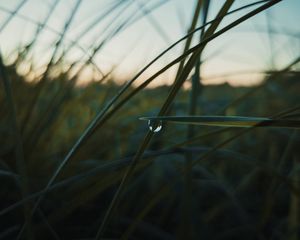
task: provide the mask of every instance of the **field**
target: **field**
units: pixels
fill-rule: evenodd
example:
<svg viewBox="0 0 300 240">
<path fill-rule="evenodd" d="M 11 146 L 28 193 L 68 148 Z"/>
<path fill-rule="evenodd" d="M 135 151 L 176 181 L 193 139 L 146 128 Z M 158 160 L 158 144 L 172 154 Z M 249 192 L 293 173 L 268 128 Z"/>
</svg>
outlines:
<svg viewBox="0 0 300 240">
<path fill-rule="evenodd" d="M 126 81 L 120 81 L 113 68 L 103 74 L 94 59 L 107 41 L 112 41 L 114 35 L 122 31 L 126 20 L 115 26 L 104 40 L 86 50 L 84 61 L 70 61 L 69 54 L 78 42 L 66 43 L 66 35 L 82 1 L 74 0 L 63 29 L 49 48 L 51 53 L 47 63 L 37 69 L 34 54 L 39 45 L 39 39 L 49 27 L 47 22 L 58 1 L 53 0 L 44 22 L 38 23 L 31 41 L 17 47 L 14 52 L 4 55 L 0 44 L 0 239 L 211 239 L 223 240 L 228 239 L 278 239 L 300 240 L 300 234 L 300 86 L 299 82 L 300 72 L 300 53 L 295 46 L 296 57 L 287 60 L 282 66 L 263 69 L 261 82 L 247 86 L 233 86 L 227 83 L 205 85 L 202 76 L 205 63 L 204 50 L 224 34 L 230 34 L 234 28 L 274 7 L 280 8 L 281 0 L 272 0 L 253 2 L 235 9 L 234 0 L 223 1 L 212 20 L 207 19 L 212 1 L 194 1 L 193 15 L 189 16 L 190 25 L 182 39 L 176 39 L 182 46 L 182 52 L 171 58 L 148 77 L 139 78 L 151 65 L 161 59 L 172 43 L 155 58 L 151 60 Z M 30 21 L 18 12 L 27 1 L 24 0 L 9 14 L 5 21 L 0 22 L 0 33 L 15 19 L 23 16 L 23 21 Z M 150 85 L 170 68 L 177 69 L 170 84 Z M 132 4 L 129 0 L 115 0 L 107 14 L 114 8 L 122 10 L 122 4 Z M 93 69 L 92 80 L 81 84 L 86 69 Z M 228 23 L 225 17 L 240 11 L 240 15 Z M 149 12 L 145 11 L 142 17 L 146 18 Z M 276 61 L 274 54 L 269 61 Z M 269 28 L 268 37 L 273 37 Z"/>
</svg>

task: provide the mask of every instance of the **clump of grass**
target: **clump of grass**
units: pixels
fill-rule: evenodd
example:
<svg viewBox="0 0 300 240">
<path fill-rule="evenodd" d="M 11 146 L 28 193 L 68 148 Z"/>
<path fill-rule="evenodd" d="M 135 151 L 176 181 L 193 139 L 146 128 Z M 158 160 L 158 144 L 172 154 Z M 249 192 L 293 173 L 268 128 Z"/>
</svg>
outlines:
<svg viewBox="0 0 300 240">
<path fill-rule="evenodd" d="M 208 43 L 213 44 L 213 40 L 235 27 L 280 2 L 276 0 L 256 2 L 231 11 L 235 0 L 226 0 L 213 20 L 208 21 L 209 1 L 196 1 L 195 8 L 187 34 L 162 52 L 126 83 L 121 85 L 115 82 L 111 72 L 104 73 L 94 61 L 95 57 L 112 38 L 138 19 L 136 14 L 123 19 L 116 17 L 102 32 L 106 36 L 83 53 L 84 63 L 72 62 L 66 68 L 64 64 L 67 54 L 80 44 L 73 40 L 63 51 L 63 45 L 68 39 L 67 34 L 83 1 L 79 0 L 75 3 L 63 28 L 52 48 L 52 53 L 43 73 L 31 82 L 17 73 L 17 69 L 28 60 L 37 43 L 37 38 L 49 27 L 47 23 L 59 1 L 54 1 L 42 23 L 37 26 L 35 38 L 20 51 L 13 64 L 6 65 L 1 62 L 0 121 L 0 177 L 2 181 L 0 219 L 0 238 L 35 239 L 43 238 L 64 239 L 86 238 L 93 239 L 111 238 L 132 239 L 169 239 L 180 238 L 233 239 L 237 238 L 262 239 L 266 238 L 287 239 L 298 239 L 299 215 L 298 203 L 300 191 L 297 171 L 299 114 L 297 92 L 300 88 L 295 82 L 300 72 L 294 71 L 299 61 L 298 57 L 283 69 L 269 72 L 264 83 L 256 87 L 233 89 L 227 86 L 201 86 L 202 54 Z M 180 42 L 184 42 L 183 53 L 138 86 L 133 87 L 133 83 L 154 63 Z M 126 12 L 134 1 L 114 1 L 108 9 L 82 31 L 84 36 L 109 15 Z M 145 88 L 157 77 L 177 63 L 178 67 L 173 85 L 151 89 Z M 77 82 L 84 70 L 92 65 L 101 76 L 101 81 L 78 87 Z M 222 28 L 223 19 L 228 15 L 257 5 L 257 7 Z M 154 133 L 139 118 L 147 115 L 144 119 L 163 122 L 162 130 Z M 19 16 L 19 10 L 27 1 L 22 1 L 3 24 Z M 143 7 L 143 17 L 147 17 L 156 7 L 165 3 L 161 1 L 149 9 Z M 150 23 L 166 38 L 156 20 L 149 15 Z M 280 98 L 269 85 L 278 84 L 284 96 Z M 182 85 L 187 81 L 192 81 L 191 89 L 185 90 Z M 228 110 L 237 114 L 224 115 Z M 210 105 L 219 101 L 217 108 Z"/>
</svg>

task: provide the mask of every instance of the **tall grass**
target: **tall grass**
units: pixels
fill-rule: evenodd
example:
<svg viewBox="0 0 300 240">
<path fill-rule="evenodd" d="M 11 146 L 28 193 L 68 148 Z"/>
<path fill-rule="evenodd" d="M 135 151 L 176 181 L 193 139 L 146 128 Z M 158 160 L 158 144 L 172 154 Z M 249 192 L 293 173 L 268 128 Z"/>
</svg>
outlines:
<svg viewBox="0 0 300 240">
<path fill-rule="evenodd" d="M 113 1 L 80 31 L 76 39 L 69 39 L 68 34 L 83 3 L 79 0 L 74 1 L 61 33 L 49 26 L 49 20 L 60 3 L 56 0 L 51 3 L 48 13 L 40 23 L 19 12 L 28 1 L 21 1 L 13 11 L 0 7 L 10 15 L 0 25 L 1 33 L 16 17 L 36 24 L 36 30 L 32 40 L 19 50 L 17 57 L 9 65 L 7 59 L 0 59 L 1 74 L 0 109 L 0 176 L 1 180 L 0 239 L 200 239 L 299 239 L 299 151 L 297 147 L 299 140 L 298 130 L 300 126 L 299 111 L 298 57 L 281 69 L 267 69 L 264 83 L 247 89 L 224 86 L 205 86 L 201 84 L 202 67 L 205 62 L 203 54 L 209 44 L 224 34 L 230 34 L 232 29 L 274 6 L 280 8 L 279 0 L 258 1 L 233 9 L 235 0 L 226 0 L 212 20 L 208 20 L 211 4 L 209 0 L 197 1 L 185 36 L 173 43 L 152 12 L 169 1 L 158 1 L 152 5 L 129 0 Z M 114 70 L 104 72 L 94 59 L 114 37 L 122 33 L 141 18 L 146 18 L 168 46 L 129 80 L 122 85 L 113 78 Z M 33 74 L 34 64 L 30 59 L 45 31 L 57 32 L 57 39 L 50 47 L 51 53 L 42 73 L 29 83 L 27 76 L 16 73 L 23 63 L 32 64 L 28 74 Z M 136 81 L 168 52 L 181 42 L 184 50 L 166 65 L 162 65 L 159 70 L 137 85 Z M 148 89 L 148 85 L 169 69 L 178 67 L 172 85 Z M 84 71 L 92 66 L 101 77 L 100 81 L 81 86 L 77 84 Z M 80 45 L 80 40 L 99 26 L 103 27 L 95 41 L 86 48 Z M 82 62 L 74 61 L 65 66 L 66 57 L 77 48 L 82 51 Z M 238 11 L 245 14 L 224 25 L 224 19 Z M 157 132 L 149 130 L 147 124 L 138 119 L 142 117 L 155 129 L 162 124 L 162 130 Z M 134 3 L 140 7 L 140 15 L 129 12 Z M 192 82 L 189 90 L 182 87 L 188 81 Z M 271 22 L 267 32 L 272 43 Z M 111 21 L 102 26 L 109 17 Z M 275 61 L 273 53 L 271 62 Z"/>
</svg>

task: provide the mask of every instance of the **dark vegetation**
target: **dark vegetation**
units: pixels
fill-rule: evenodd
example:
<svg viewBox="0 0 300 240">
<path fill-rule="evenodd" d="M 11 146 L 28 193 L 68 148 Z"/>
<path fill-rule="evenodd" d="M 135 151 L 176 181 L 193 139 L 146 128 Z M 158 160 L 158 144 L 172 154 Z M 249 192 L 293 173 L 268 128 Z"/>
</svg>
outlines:
<svg viewBox="0 0 300 240">
<path fill-rule="evenodd" d="M 201 53 L 207 42 L 212 39 L 222 18 L 218 18 L 200 34 L 200 46 L 191 50 L 191 57 L 186 60 L 184 55 L 180 56 L 177 76 L 173 86 L 162 86 L 154 88 L 143 88 L 117 84 L 111 75 L 105 76 L 105 83 L 93 82 L 85 86 L 76 86 L 77 75 L 70 77 L 70 69 L 59 71 L 63 57 L 56 61 L 52 58 L 42 76 L 34 81 L 27 81 L 26 75 L 21 75 L 16 72 L 34 45 L 34 41 L 21 51 L 10 66 L 1 59 L 0 123 L 0 239 L 283 239 L 298 240 L 300 236 L 300 156 L 299 113 L 300 91 L 298 58 L 285 68 L 266 72 L 264 82 L 258 86 L 234 88 L 228 85 L 204 86 L 200 83 Z M 202 126 L 203 122 L 194 122 L 189 118 L 179 124 L 166 121 L 162 123 L 162 130 L 155 133 L 149 130 L 147 122 L 138 120 L 144 116 L 157 116 L 164 116 L 221 116 L 225 122 L 227 116 L 245 116 L 249 121 L 254 117 L 283 120 L 283 127 L 267 127 L 246 126 L 239 128 L 241 123 L 236 122 L 230 127 L 224 127 L 221 122 L 210 126 Z M 197 6 L 193 18 L 197 20 L 192 25 L 190 31 L 195 30 L 197 21 L 206 24 L 205 14 L 208 10 L 209 0 L 205 4 Z M 219 16 L 226 14 L 234 1 L 225 1 Z M 182 89 L 183 81 L 192 81 L 192 89 Z M 186 41 L 186 50 L 190 48 L 191 34 Z M 263 4 L 275 5 L 277 1 L 263 1 Z M 155 128 L 161 123 L 157 121 L 150 123 Z M 290 126 L 288 120 L 294 120 L 296 125 Z M 59 47 L 60 38 L 54 48 Z M 91 58 L 86 64 L 91 64 Z"/>
</svg>

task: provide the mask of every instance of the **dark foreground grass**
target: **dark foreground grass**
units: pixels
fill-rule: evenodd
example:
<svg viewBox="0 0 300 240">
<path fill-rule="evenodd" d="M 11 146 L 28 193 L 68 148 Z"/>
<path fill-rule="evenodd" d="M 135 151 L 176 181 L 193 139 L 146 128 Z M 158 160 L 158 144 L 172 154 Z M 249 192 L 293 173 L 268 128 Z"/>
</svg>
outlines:
<svg viewBox="0 0 300 240">
<path fill-rule="evenodd" d="M 251 234 L 252 240 L 262 234 L 266 236 L 296 233 L 295 212 L 299 191 L 296 168 L 300 150 L 296 147 L 300 140 L 296 130 L 290 130 L 282 128 L 266 129 L 256 128 L 236 139 L 240 134 L 238 129 L 227 128 L 216 130 L 212 127 L 195 127 L 195 137 L 185 141 L 186 131 L 185 125 L 164 125 L 162 130 L 155 134 L 150 146 L 137 166 L 134 179 L 130 181 L 122 201 L 106 232 L 107 236 L 115 237 L 121 235 L 146 239 L 174 238 L 179 233 L 175 230 L 181 225 L 180 211 L 184 189 L 184 180 L 180 169 L 184 166 L 185 155 L 189 154 L 196 160 L 201 157 L 191 171 L 193 188 L 191 202 L 193 211 L 190 225 L 195 236 L 229 239 Z M 138 120 L 139 116 L 151 115 L 158 109 L 168 87 L 145 90 L 107 123 L 101 131 L 95 133 L 75 156 L 50 189 L 32 220 L 35 235 L 40 238 L 54 231 L 62 239 L 93 237 L 104 213 L 125 169 L 131 162 L 136 150 L 136 146 L 148 129 L 147 123 Z M 91 84 L 83 88 L 74 88 L 49 126 L 41 131 L 40 141 L 34 146 L 29 146 L 23 141 L 30 193 L 27 201 L 13 206 L 20 201 L 20 185 L 22 180 L 14 160 L 14 139 L 9 127 L 10 121 L 6 111 L 9 107 L 2 91 L 1 100 L 1 179 L 1 216 L 2 236 L 8 236 L 13 239 L 23 223 L 23 207 L 25 202 L 32 206 L 48 180 L 70 146 L 80 135 L 85 126 L 94 116 L 97 109 L 103 105 L 107 91 L 116 92 L 119 86 Z M 289 97 L 277 98 L 273 101 L 265 101 L 277 95 L 272 88 L 262 88 L 247 100 L 230 109 L 234 115 L 272 116 L 286 108 L 286 113 L 297 119 L 298 108 L 294 104 L 297 100 L 298 85 L 293 82 L 297 77 L 296 73 L 287 75 L 279 81 L 267 83 L 289 90 Z M 225 85 L 213 87 L 204 87 L 199 103 L 204 106 L 200 111 L 205 115 L 211 115 L 251 89 L 243 88 L 233 89 Z M 14 99 L 18 123 L 22 123 L 22 115 L 29 111 L 25 100 L 34 90 L 33 85 L 25 82 L 17 75 L 13 73 L 14 65 L 5 68 L 12 80 L 12 93 L 20 92 Z M 185 112 L 189 91 L 182 91 L 173 110 L 176 115 Z M 50 81 L 46 87 L 49 93 L 45 101 L 52 99 L 50 93 L 57 87 L 58 81 Z M 40 118 L 37 111 L 33 117 Z M 253 108 L 258 102 L 261 107 Z M 54 232 L 48 239 L 54 238 Z M 218 95 L 223 92 L 222 99 Z"/>
</svg>

